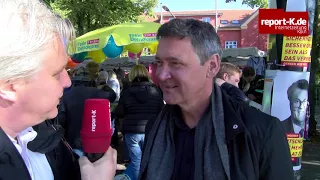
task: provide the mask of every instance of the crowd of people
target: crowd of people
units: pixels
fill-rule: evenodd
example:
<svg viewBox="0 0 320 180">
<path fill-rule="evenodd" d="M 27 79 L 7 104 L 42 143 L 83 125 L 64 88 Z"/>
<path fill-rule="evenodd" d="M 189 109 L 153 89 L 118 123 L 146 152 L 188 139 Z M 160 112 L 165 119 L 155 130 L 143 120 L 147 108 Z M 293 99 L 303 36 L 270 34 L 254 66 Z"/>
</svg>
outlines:
<svg viewBox="0 0 320 180">
<path fill-rule="evenodd" d="M 2 40 L 0 44 L 0 123 L 0 179 L 53 180 L 74 179 L 91 180 L 114 179 L 117 167 L 117 152 L 111 147 L 97 162 L 90 162 L 83 152 L 80 135 L 84 100 L 92 98 L 108 99 L 115 105 L 112 109 L 112 120 L 123 119 L 121 130 L 129 157 L 129 165 L 123 173 L 128 174 L 132 180 L 149 180 L 184 179 L 188 180 L 235 179 L 264 179 L 268 180 L 279 179 L 293 180 L 293 172 L 289 148 L 284 128 L 278 119 L 248 106 L 247 101 L 260 98 L 252 89 L 256 84 L 257 75 L 248 66 L 241 71 L 231 64 L 221 63 L 222 49 L 219 38 L 212 24 L 193 19 L 175 19 L 161 25 L 157 33 L 159 43 L 155 58 L 157 65 L 155 75 L 159 87 L 154 84 L 146 67 L 142 65 L 136 65 L 130 71 L 127 77 L 122 73 L 100 69 L 99 65 L 93 62 L 75 71 L 73 75 L 67 73 L 65 67 L 68 59 L 67 46 L 75 37 L 74 29 L 70 21 L 59 16 L 38 0 L 0 0 L 0 22 L 3 26 L 0 30 Z"/>
</svg>

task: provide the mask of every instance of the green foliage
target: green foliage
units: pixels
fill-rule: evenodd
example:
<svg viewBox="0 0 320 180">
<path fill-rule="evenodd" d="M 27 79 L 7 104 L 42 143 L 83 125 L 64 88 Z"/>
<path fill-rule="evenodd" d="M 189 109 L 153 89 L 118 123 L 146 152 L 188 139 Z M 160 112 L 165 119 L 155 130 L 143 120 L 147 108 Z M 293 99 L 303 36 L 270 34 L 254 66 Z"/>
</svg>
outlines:
<svg viewBox="0 0 320 180">
<path fill-rule="evenodd" d="M 53 0 L 55 1 L 45 0 L 46 3 L 50 5 L 52 9 L 63 17 L 69 18 L 74 24 L 77 31 L 78 36 L 85 34 L 87 32 L 100 28 L 126 22 L 139 22 L 143 20 L 141 17 L 142 14 L 147 14 L 153 11 L 153 8 L 157 5 L 157 0 Z"/>
<path fill-rule="evenodd" d="M 245 4 L 252 8 L 267 8 L 268 6 L 268 0 L 242 0 L 242 4 Z M 238 0 L 226 0 L 226 3 L 232 2 L 236 2 Z"/>
</svg>

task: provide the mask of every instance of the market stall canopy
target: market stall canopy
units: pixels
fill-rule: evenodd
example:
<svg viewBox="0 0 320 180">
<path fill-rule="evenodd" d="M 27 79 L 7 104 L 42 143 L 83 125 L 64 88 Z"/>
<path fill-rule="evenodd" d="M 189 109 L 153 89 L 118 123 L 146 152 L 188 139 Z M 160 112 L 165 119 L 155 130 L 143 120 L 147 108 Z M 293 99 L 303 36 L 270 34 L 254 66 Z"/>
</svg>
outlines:
<svg viewBox="0 0 320 180">
<path fill-rule="evenodd" d="M 125 69 L 129 69 L 135 65 L 136 64 L 135 60 L 131 60 L 130 58 L 126 57 L 120 57 L 122 58 L 118 58 L 108 59 L 106 60 L 100 64 L 100 67 L 106 70 L 108 69 L 112 69 L 120 67 Z M 140 56 L 139 60 L 139 64 L 142 64 L 147 65 L 151 63 L 155 63 L 155 59 L 154 56 Z M 85 60 L 76 67 L 76 69 L 80 67 L 86 66 L 88 63 L 89 62 L 93 60 Z"/>
<path fill-rule="evenodd" d="M 246 48 L 235 48 L 225 49 L 224 48 L 223 53 L 222 57 L 224 58 L 231 57 L 237 58 L 235 57 L 248 57 L 252 56 L 257 57 L 265 57 L 266 55 L 267 54 L 263 51 L 262 51 L 255 47 L 248 47 Z"/>
</svg>

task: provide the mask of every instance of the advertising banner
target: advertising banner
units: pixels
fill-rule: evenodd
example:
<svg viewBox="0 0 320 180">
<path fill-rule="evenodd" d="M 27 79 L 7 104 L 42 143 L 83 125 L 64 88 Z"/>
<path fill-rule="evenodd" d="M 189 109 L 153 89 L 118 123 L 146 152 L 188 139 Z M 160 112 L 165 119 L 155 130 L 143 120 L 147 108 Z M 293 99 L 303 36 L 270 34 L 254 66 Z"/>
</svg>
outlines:
<svg viewBox="0 0 320 180">
<path fill-rule="evenodd" d="M 284 36 L 283 41 L 283 49 L 282 54 L 281 61 L 283 65 L 294 66 L 307 67 L 308 63 L 312 62 L 311 61 L 311 56 L 312 40 L 312 36 Z"/>
<path fill-rule="evenodd" d="M 281 71 L 277 71 L 276 75 L 273 79 L 273 88 L 271 108 L 271 115 L 279 118 L 286 132 L 291 154 L 292 160 L 293 170 L 301 170 L 301 160 L 303 149 L 303 143 L 306 124 L 306 118 L 308 103 L 308 91 L 310 72 Z"/>
<path fill-rule="evenodd" d="M 315 9 L 315 0 L 287 0 L 286 12 L 307 12 L 308 16 L 308 36 L 284 36 L 283 38 L 282 51 L 281 60 L 281 64 L 291 66 L 307 67 L 309 65 L 307 64 L 311 62 L 311 54 L 312 40 L 313 28 Z"/>
</svg>

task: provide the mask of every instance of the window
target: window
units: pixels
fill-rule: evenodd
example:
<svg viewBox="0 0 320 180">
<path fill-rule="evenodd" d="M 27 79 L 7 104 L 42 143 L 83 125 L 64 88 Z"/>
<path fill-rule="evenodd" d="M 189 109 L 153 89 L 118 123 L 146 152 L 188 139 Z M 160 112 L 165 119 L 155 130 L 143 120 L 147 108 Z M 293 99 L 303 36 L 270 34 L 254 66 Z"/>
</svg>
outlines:
<svg viewBox="0 0 320 180">
<path fill-rule="evenodd" d="M 168 19 L 170 20 L 169 21 L 176 18 L 172 17 Z"/>
<path fill-rule="evenodd" d="M 211 20 L 210 17 L 203 17 L 202 20 L 204 22 L 208 22 L 209 24 Z"/>
<path fill-rule="evenodd" d="M 234 24 L 240 24 L 239 20 L 232 20 L 231 23 Z"/>
<path fill-rule="evenodd" d="M 228 20 L 220 20 L 220 24 L 228 24 L 229 23 Z"/>
<path fill-rule="evenodd" d="M 237 41 L 225 41 L 225 49 L 232 48 L 237 48 Z"/>
</svg>

